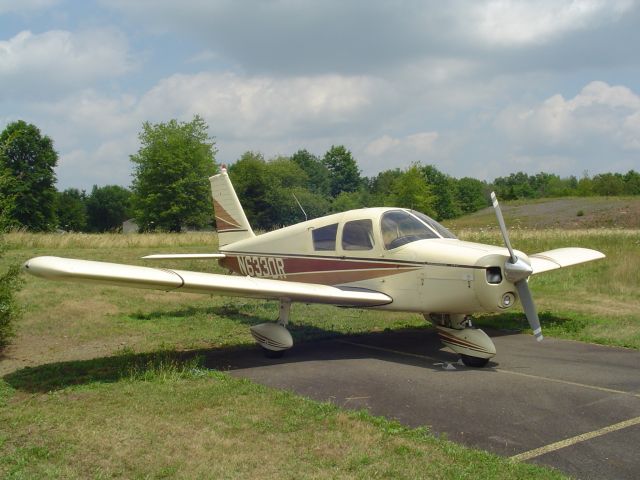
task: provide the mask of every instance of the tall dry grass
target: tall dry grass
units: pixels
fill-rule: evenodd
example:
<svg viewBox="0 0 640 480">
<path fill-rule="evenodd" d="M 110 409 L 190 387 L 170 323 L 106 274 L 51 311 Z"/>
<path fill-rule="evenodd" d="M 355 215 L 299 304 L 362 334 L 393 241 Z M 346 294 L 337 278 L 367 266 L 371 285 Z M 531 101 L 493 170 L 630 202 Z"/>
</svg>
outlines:
<svg viewBox="0 0 640 480">
<path fill-rule="evenodd" d="M 209 245 L 216 250 L 218 246 L 218 237 L 216 232 L 161 233 L 129 234 L 107 233 L 96 234 L 80 233 L 33 233 L 21 231 L 5 233 L 4 238 L 6 244 L 9 248 L 24 249 L 32 248 L 47 249 L 86 248 L 103 248 L 166 247 L 195 246 L 204 246 Z"/>
</svg>

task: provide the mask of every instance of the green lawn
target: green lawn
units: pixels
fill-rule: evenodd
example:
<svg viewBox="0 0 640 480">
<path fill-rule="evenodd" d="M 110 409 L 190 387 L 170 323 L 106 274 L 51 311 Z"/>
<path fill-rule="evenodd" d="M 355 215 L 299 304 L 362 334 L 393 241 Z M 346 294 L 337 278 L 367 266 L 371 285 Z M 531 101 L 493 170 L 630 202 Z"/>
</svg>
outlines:
<svg viewBox="0 0 640 480">
<path fill-rule="evenodd" d="M 437 438 L 424 429 L 412 430 L 362 412 L 349 412 L 201 368 L 197 353 L 224 348 L 254 348 L 247 326 L 277 318 L 277 304 L 269 302 L 117 288 L 106 286 L 48 282 L 27 275 L 19 297 L 25 309 L 13 343 L 0 363 L 0 478 L 341 478 L 560 478 L 558 473 L 465 448 Z M 608 254 L 606 260 L 538 276 L 530 281 L 546 335 L 640 348 L 640 234 L 633 230 L 561 231 L 528 232 L 515 230 L 511 237 L 515 247 L 529 253 L 570 245 L 595 248 Z M 215 235 L 100 236 L 36 236 L 13 234 L 6 237 L 11 248 L 2 260 L 3 265 L 43 254 L 141 264 L 140 255 L 162 252 L 216 252 Z M 406 328 L 429 328 L 419 315 L 293 305 L 291 330 L 297 342 L 348 334 Z M 478 318 L 479 323 L 512 328 L 522 326 L 522 315 L 511 314 Z M 213 261 L 164 262 L 163 265 L 183 268 L 221 272 Z M 460 231 L 461 238 L 501 244 L 497 231 Z"/>
</svg>

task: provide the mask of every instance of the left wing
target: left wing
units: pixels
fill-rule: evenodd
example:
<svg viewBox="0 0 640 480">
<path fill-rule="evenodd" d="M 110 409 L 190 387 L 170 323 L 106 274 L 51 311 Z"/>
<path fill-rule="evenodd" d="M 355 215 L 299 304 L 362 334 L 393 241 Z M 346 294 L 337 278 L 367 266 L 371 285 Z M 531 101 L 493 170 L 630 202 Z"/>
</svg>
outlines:
<svg viewBox="0 0 640 480">
<path fill-rule="evenodd" d="M 288 299 L 295 302 L 332 304 L 337 306 L 360 307 L 372 307 L 391 303 L 394 299 L 383 293 L 362 289 L 351 289 L 315 284 L 249 277 L 245 277 L 157 268 L 47 256 L 31 258 L 23 265 L 26 272 L 47 279 L 98 283 L 129 287 L 170 291 L 178 290 L 187 292 L 266 299 Z"/>
<path fill-rule="evenodd" d="M 222 253 L 207 254 L 201 253 L 203 254 L 157 254 L 147 255 L 140 258 L 147 259 L 217 259 L 224 258 L 226 255 Z"/>
<path fill-rule="evenodd" d="M 568 266 L 595 260 L 605 258 L 604 254 L 595 250 L 583 248 L 572 247 L 570 248 L 561 248 L 530 255 L 531 266 L 533 270 L 533 274 L 536 274 Z"/>
</svg>

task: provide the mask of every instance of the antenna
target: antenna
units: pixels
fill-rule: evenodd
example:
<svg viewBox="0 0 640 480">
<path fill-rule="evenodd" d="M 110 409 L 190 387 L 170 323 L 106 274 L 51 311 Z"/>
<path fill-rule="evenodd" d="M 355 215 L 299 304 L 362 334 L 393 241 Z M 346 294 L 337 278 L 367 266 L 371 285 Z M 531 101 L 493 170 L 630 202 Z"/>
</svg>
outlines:
<svg viewBox="0 0 640 480">
<path fill-rule="evenodd" d="M 304 209 L 297 198 L 295 194 L 295 193 L 292 192 L 292 194 L 298 205 L 302 211 L 305 217 L 305 221 L 308 220 L 307 214 L 306 213 Z"/>
</svg>

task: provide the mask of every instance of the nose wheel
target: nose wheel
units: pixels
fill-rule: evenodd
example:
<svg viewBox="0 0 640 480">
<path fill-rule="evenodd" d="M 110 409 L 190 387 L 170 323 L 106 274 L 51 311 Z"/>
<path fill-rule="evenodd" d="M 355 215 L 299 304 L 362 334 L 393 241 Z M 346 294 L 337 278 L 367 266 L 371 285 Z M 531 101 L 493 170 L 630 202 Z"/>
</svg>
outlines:
<svg viewBox="0 0 640 480">
<path fill-rule="evenodd" d="M 472 356 L 464 354 L 460 354 L 461 360 L 465 366 L 475 368 L 481 368 L 487 365 L 489 358 L 484 358 Z"/>
</svg>

